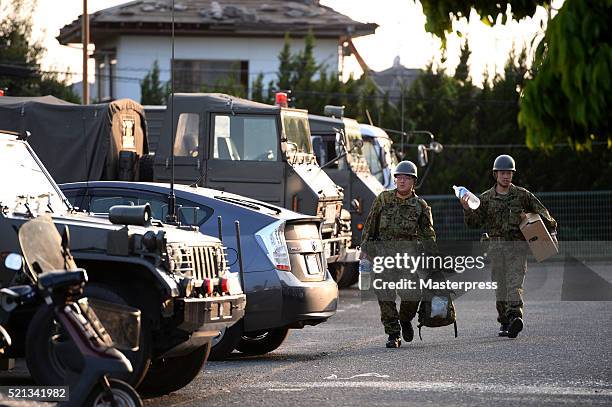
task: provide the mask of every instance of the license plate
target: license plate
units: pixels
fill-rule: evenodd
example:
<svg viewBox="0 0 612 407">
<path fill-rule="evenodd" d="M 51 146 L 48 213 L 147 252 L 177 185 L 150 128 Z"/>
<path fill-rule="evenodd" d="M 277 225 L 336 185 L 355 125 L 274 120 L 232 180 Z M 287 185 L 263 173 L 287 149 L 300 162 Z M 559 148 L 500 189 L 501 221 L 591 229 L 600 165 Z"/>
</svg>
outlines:
<svg viewBox="0 0 612 407">
<path fill-rule="evenodd" d="M 305 257 L 307 269 L 307 273 L 311 275 L 318 274 L 320 274 L 320 270 L 318 261 L 317 260 L 317 255 L 306 255 Z"/>
<path fill-rule="evenodd" d="M 220 315 L 222 318 L 226 318 L 231 317 L 232 313 L 232 307 L 230 302 L 222 304 L 220 311 Z"/>
</svg>

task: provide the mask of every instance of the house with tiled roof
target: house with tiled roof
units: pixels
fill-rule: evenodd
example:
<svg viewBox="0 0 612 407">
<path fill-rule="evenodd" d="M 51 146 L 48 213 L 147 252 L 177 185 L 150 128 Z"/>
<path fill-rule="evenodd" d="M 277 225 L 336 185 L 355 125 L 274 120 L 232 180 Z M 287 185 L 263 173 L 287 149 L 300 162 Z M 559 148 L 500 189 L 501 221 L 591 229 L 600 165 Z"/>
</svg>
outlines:
<svg viewBox="0 0 612 407">
<path fill-rule="evenodd" d="M 343 58 L 342 45 L 353 38 L 374 33 L 378 25 L 359 22 L 320 4 L 318 0 L 218 0 L 175 0 L 174 16 L 175 26 L 175 86 L 177 91 L 195 92 L 231 75 L 248 89 L 259 73 L 264 75 L 264 84 L 275 79 L 279 63 L 278 56 L 283 46 L 285 33 L 291 36 L 293 53 L 302 49 L 304 36 L 311 30 L 316 38 L 314 54 L 317 63 L 325 65 L 330 72 L 342 70 Z M 172 0 L 143 1 L 130 2 L 90 14 L 90 43 L 95 44 L 95 52 L 97 100 L 103 100 L 127 97 L 140 101 L 140 82 L 152 68 L 154 61 L 158 61 L 161 81 L 168 81 L 170 76 Z M 63 45 L 81 42 L 81 17 L 60 29 L 57 39 Z"/>
</svg>

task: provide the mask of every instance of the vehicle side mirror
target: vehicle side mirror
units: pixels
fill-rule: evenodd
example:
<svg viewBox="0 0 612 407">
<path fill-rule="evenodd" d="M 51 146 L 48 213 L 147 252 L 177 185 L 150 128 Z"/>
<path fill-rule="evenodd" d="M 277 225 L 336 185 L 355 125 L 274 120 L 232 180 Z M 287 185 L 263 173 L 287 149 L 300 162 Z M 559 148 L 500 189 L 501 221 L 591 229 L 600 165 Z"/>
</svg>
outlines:
<svg viewBox="0 0 612 407">
<path fill-rule="evenodd" d="M 23 257 L 20 255 L 16 253 L 10 253 L 5 259 L 4 264 L 6 268 L 11 270 L 18 271 L 22 269 L 23 267 Z"/>
<path fill-rule="evenodd" d="M 351 206 L 354 211 L 360 214 L 361 212 L 361 203 L 359 199 L 356 198 L 351 201 Z"/>
<path fill-rule="evenodd" d="M 418 144 L 418 161 L 420 166 L 423 167 L 427 165 L 428 161 L 428 155 L 426 146 L 422 144 Z"/>
</svg>

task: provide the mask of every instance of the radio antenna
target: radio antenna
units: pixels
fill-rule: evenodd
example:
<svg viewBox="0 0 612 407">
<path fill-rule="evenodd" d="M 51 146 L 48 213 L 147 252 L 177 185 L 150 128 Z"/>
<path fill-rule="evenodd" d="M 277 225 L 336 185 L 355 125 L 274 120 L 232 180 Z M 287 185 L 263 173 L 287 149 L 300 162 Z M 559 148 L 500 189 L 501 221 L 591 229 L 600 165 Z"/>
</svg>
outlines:
<svg viewBox="0 0 612 407">
<path fill-rule="evenodd" d="M 174 148 L 175 140 L 174 117 L 174 70 L 175 48 L 175 0 L 172 0 L 171 23 L 171 50 L 170 73 L 170 86 L 171 90 L 170 99 L 170 108 L 171 136 L 170 140 L 171 144 L 170 146 L 171 162 L 171 175 L 170 192 L 168 198 L 168 214 L 166 219 L 167 223 L 177 223 L 176 208 L 176 200 L 174 184 L 175 180 L 175 161 Z"/>
</svg>

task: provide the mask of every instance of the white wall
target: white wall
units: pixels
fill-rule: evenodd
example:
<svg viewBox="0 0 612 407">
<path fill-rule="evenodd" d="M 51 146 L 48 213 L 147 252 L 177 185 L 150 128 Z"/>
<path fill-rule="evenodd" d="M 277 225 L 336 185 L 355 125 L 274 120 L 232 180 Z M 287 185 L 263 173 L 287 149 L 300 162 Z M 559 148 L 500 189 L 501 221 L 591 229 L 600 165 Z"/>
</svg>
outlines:
<svg viewBox="0 0 612 407">
<path fill-rule="evenodd" d="M 254 38 L 214 38 L 176 37 L 175 42 L 175 59 L 242 60 L 249 60 L 249 82 L 252 83 L 261 71 L 264 75 L 264 88 L 270 80 L 275 80 L 278 69 L 278 56 L 284 44 L 284 39 Z M 160 68 L 160 81 L 168 81 L 170 73 L 171 41 L 169 37 L 153 36 L 123 36 L 117 39 L 116 92 L 116 98 L 131 98 L 140 102 L 140 80 L 149 72 L 156 59 Z M 338 72 L 338 41 L 333 39 L 318 39 L 313 53 L 318 64 L 322 63 L 327 65 L 328 70 Z M 295 53 L 303 49 L 303 40 L 292 40 L 292 52 Z"/>
</svg>

